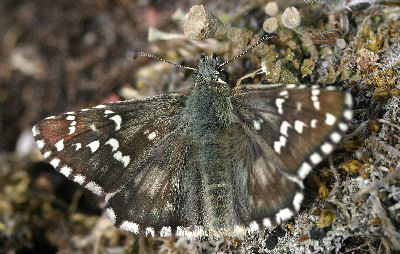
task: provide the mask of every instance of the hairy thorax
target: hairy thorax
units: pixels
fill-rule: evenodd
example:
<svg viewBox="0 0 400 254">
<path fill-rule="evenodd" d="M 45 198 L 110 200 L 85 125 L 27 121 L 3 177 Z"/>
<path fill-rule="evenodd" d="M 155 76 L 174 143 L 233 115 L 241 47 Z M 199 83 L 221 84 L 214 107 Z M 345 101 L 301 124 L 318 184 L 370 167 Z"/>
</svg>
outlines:
<svg viewBox="0 0 400 254">
<path fill-rule="evenodd" d="M 217 86 L 199 84 L 195 87 L 192 93 L 188 96 L 185 108 L 182 113 L 182 123 L 187 124 L 188 130 L 188 134 L 193 138 L 199 140 L 204 140 L 218 138 L 213 136 L 220 134 L 230 127 L 236 121 L 233 112 L 233 106 L 231 100 L 231 96 L 232 92 L 231 88 L 227 85 L 218 84 Z"/>
</svg>

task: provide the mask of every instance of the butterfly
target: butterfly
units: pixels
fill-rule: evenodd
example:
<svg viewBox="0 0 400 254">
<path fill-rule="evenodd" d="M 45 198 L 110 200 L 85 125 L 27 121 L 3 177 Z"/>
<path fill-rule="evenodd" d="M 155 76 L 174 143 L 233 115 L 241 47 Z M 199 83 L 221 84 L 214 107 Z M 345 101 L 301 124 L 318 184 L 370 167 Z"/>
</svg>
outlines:
<svg viewBox="0 0 400 254">
<path fill-rule="evenodd" d="M 222 68 L 225 64 L 215 55 L 202 57 L 194 73 L 194 85 L 190 92 L 164 94 L 152 97 L 110 103 L 46 118 L 31 129 L 37 145 L 46 161 L 67 178 L 105 198 L 105 212 L 116 227 L 138 234 L 155 237 L 181 236 L 191 238 L 241 236 L 255 232 L 263 228 L 272 228 L 298 213 L 303 197 L 303 181 L 312 169 L 331 153 L 344 135 L 352 118 L 352 99 L 350 94 L 345 92 L 293 84 L 251 84 L 235 86 L 230 85 Z"/>
</svg>

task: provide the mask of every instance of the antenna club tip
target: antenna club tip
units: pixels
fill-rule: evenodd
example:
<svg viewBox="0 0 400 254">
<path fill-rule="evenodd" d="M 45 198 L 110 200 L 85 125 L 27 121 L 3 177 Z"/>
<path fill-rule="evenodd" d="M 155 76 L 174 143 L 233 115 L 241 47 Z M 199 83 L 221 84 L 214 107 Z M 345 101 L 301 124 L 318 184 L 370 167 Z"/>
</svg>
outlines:
<svg viewBox="0 0 400 254">
<path fill-rule="evenodd" d="M 274 37 L 279 39 L 280 38 L 279 34 L 275 33 L 267 33 L 265 36 L 266 40 L 267 39 Z"/>
</svg>

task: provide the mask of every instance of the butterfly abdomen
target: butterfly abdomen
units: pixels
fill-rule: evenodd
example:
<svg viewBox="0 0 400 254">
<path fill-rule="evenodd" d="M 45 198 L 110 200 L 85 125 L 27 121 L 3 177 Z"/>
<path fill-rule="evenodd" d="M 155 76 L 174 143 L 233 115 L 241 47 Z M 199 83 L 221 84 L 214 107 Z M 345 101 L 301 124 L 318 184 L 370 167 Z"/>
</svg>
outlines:
<svg viewBox="0 0 400 254">
<path fill-rule="evenodd" d="M 234 189 L 231 171 L 227 170 L 225 160 L 227 159 L 221 157 L 223 146 L 221 142 L 216 140 L 212 141 L 208 140 L 209 141 L 204 141 L 201 147 L 200 164 L 200 170 L 202 181 L 202 186 L 204 198 L 204 213 L 205 217 L 204 221 L 207 228 L 215 232 L 232 229 L 235 222 L 234 219 L 234 202 L 233 189 Z"/>
</svg>

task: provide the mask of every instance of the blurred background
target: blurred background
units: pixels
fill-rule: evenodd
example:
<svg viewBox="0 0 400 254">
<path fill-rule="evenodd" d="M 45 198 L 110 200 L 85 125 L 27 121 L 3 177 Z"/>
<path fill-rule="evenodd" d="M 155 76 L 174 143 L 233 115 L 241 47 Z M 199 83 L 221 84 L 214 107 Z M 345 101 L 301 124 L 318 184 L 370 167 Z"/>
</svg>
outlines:
<svg viewBox="0 0 400 254">
<path fill-rule="evenodd" d="M 372 214 L 367 199 L 357 205 L 347 198 L 375 180 L 383 179 L 394 170 L 398 157 L 392 157 L 376 166 L 382 171 L 374 171 L 368 167 L 377 161 L 370 152 L 376 143 L 365 143 L 372 136 L 399 151 L 398 121 L 400 116 L 398 107 L 399 99 L 400 11 L 397 1 L 352 1 L 348 0 L 316 1 L 275 1 L 275 5 L 267 7 L 268 0 L 199 1 L 139 0 L 1 0 L 0 5 L 0 253 L 190 253 L 209 252 L 238 253 L 243 252 L 262 253 L 276 248 L 284 252 L 291 246 L 296 246 L 298 252 L 339 250 L 345 253 L 354 249 L 359 253 L 388 253 L 393 243 L 381 226 L 382 217 L 378 213 Z M 95 106 L 102 103 L 147 96 L 185 89 L 191 86 L 190 72 L 146 58 L 132 60 L 131 50 L 143 50 L 187 66 L 195 66 L 202 52 L 209 54 L 215 51 L 227 59 L 243 51 L 255 36 L 270 30 L 279 31 L 280 39 L 264 49 L 268 56 L 262 62 L 270 72 L 261 78 L 254 77 L 253 82 L 314 83 L 333 85 L 353 93 L 355 100 L 355 119 L 352 124 L 352 131 L 366 121 L 365 128 L 346 140 L 331 164 L 338 169 L 342 180 L 351 190 L 342 191 L 347 197 L 338 196 L 339 203 L 324 201 L 338 185 L 328 164 L 324 163 L 306 182 L 308 193 L 304 205 L 308 213 L 273 231 L 241 241 L 233 239 L 209 243 L 193 243 L 180 239 L 152 239 L 140 237 L 115 229 L 103 213 L 104 201 L 64 177 L 43 161 L 43 157 L 35 146 L 31 132 L 32 126 L 48 116 Z M 225 23 L 251 31 L 243 44 L 239 39 L 198 41 L 188 40 L 183 33 L 185 14 L 195 4 L 202 4 Z M 232 81 L 261 67 L 260 60 L 252 54 L 227 66 Z M 379 196 L 394 225 L 395 234 L 400 227 L 400 210 L 397 199 L 392 196 L 399 190 L 388 186 L 384 191 L 386 196 Z M 281 17 L 284 9 L 293 5 L 301 12 L 301 24 L 282 24 Z M 352 218 L 359 218 L 350 229 L 346 211 L 340 210 L 345 205 L 352 211 Z M 293 20 L 300 19 L 294 11 Z M 361 224 L 361 218 L 369 218 Z M 382 152 L 384 158 L 388 152 Z"/>
</svg>

